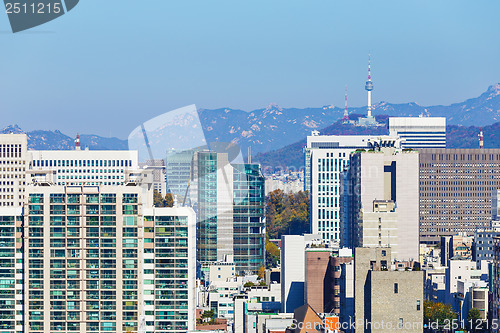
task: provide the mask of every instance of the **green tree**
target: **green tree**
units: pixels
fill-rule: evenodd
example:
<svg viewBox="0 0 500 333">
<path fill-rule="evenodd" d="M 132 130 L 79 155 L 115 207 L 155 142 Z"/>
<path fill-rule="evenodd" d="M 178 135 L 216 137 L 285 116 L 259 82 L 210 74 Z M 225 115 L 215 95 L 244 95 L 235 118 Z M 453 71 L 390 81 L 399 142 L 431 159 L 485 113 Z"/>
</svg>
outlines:
<svg viewBox="0 0 500 333">
<path fill-rule="evenodd" d="M 156 207 L 173 207 L 174 203 L 173 196 L 171 193 L 167 193 L 164 198 L 158 191 L 154 191 L 153 198 L 155 208 Z"/>
<path fill-rule="evenodd" d="M 297 193 L 293 193 L 287 194 L 281 190 L 275 190 L 266 197 L 266 229 L 270 238 L 279 238 L 285 234 L 301 234 L 309 231 L 310 220 L 310 200 L 309 193 L 301 191 Z"/>
<path fill-rule="evenodd" d="M 468 329 L 472 332 L 476 332 L 478 330 L 483 328 L 483 322 L 482 317 L 480 311 L 476 308 L 471 308 L 468 313 L 467 318 L 467 325 Z"/>
<path fill-rule="evenodd" d="M 272 268 L 277 267 L 278 264 L 280 259 L 280 251 L 276 245 L 268 240 L 266 240 L 266 266 L 268 269 Z"/>
<path fill-rule="evenodd" d="M 451 323 L 458 318 L 458 314 L 454 312 L 450 304 L 438 303 L 431 301 L 424 301 L 424 323 L 432 327 L 436 327 L 437 323 L 437 328 L 439 332 L 443 332 L 443 326 L 447 323 Z"/>
<path fill-rule="evenodd" d="M 156 207 L 165 207 L 164 199 L 161 194 L 157 191 L 154 191 L 153 198 L 155 208 Z"/>
<path fill-rule="evenodd" d="M 174 198 L 172 194 L 171 193 L 167 193 L 165 196 L 164 200 L 165 202 L 165 207 L 173 207 L 174 205 Z"/>
</svg>

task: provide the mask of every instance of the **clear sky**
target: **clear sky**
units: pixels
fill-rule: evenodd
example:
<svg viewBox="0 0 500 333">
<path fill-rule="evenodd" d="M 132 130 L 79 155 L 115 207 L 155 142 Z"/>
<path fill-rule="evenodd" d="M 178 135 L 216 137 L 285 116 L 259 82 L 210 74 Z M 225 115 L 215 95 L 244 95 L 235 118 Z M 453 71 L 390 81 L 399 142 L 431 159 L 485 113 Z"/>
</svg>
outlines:
<svg viewBox="0 0 500 333">
<path fill-rule="evenodd" d="M 500 30 L 498 24 L 500 1 L 496 0 L 286 0 L 198 0 L 81 0 L 78 6 L 61 18 L 27 32 L 11 34 L 6 14 L 0 12 L 0 87 L 1 127 L 16 123 L 24 129 L 58 129 L 69 135 L 79 132 L 124 138 L 140 123 L 169 110 L 194 103 L 201 108 L 229 107 L 251 110 L 273 102 L 285 107 L 317 107 L 331 104 L 343 106 L 344 85 L 348 85 L 350 106 L 366 105 L 365 82 L 368 52 L 372 54 L 373 101 L 416 102 L 423 105 L 448 104 L 475 97 L 500 80 Z"/>
</svg>

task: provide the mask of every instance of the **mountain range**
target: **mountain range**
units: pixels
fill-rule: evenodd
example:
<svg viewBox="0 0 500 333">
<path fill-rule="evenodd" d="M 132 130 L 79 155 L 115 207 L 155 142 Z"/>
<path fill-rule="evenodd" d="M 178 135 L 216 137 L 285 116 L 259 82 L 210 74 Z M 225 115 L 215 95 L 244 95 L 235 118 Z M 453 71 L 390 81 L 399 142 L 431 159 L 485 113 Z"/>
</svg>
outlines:
<svg viewBox="0 0 500 333">
<path fill-rule="evenodd" d="M 271 104 L 266 107 L 249 112 L 237 109 L 224 108 L 218 109 L 199 109 L 198 114 L 207 142 L 233 142 L 239 145 L 244 155 L 247 155 L 247 150 L 250 146 L 253 154 L 260 162 L 269 161 L 266 152 L 281 154 L 290 149 L 290 145 L 299 145 L 312 130 L 318 130 L 324 134 L 345 134 L 349 133 L 374 134 L 388 130 L 383 128 L 370 129 L 353 126 L 340 126 L 338 121 L 343 115 L 344 109 L 333 105 L 307 108 L 283 108 L 275 104 Z M 500 84 L 491 85 L 481 96 L 446 106 L 422 106 L 415 103 L 394 104 L 386 102 L 381 102 L 374 105 L 373 113 L 381 122 L 389 116 L 443 116 L 447 118 L 449 147 L 476 147 L 478 125 L 485 125 L 485 146 L 492 145 L 499 148 L 500 127 L 496 124 L 500 119 Z M 75 139 L 59 131 L 36 130 L 27 132 L 29 149 L 72 149 Z M 96 135 L 80 134 L 81 145 L 90 149 L 128 149 L 127 141 L 116 138 L 107 138 Z M 348 108 L 351 119 L 366 113 L 366 107 Z M 18 133 L 23 132 L 16 124 L 2 130 L 3 133 Z M 169 126 L 187 126 L 183 123 L 174 124 Z M 150 141 L 154 142 L 154 138 L 150 137 Z M 268 165 L 283 165 L 272 163 Z"/>
</svg>

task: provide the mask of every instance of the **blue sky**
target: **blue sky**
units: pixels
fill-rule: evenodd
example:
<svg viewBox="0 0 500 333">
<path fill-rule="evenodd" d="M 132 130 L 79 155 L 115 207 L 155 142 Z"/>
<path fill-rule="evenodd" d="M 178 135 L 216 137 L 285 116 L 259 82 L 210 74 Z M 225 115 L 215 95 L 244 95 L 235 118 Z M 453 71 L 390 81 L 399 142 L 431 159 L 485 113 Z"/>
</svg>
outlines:
<svg viewBox="0 0 500 333">
<path fill-rule="evenodd" d="M 421 0 L 417 1 L 301 0 L 234 1 L 208 0 L 81 0 L 78 6 L 61 18 L 24 33 L 11 34 L 6 14 L 0 14 L 0 36 L 2 47 L 0 58 L 0 96 L 2 112 L 1 127 L 16 123 L 24 129 L 58 129 L 69 135 L 79 132 L 124 138 L 140 123 L 169 110 L 191 104 L 204 108 L 232 107 L 250 111 L 273 102 L 285 107 L 314 107 L 331 104 L 343 106 L 344 85 L 348 85 L 350 106 L 366 105 L 366 94 L 363 88 L 367 73 L 367 53 L 372 54 L 373 101 L 406 102 L 413 101 L 423 105 L 448 104 L 478 96 L 490 85 L 500 81 L 500 33 L 497 16 L 500 11 L 500 2 L 495 0 Z"/>
</svg>

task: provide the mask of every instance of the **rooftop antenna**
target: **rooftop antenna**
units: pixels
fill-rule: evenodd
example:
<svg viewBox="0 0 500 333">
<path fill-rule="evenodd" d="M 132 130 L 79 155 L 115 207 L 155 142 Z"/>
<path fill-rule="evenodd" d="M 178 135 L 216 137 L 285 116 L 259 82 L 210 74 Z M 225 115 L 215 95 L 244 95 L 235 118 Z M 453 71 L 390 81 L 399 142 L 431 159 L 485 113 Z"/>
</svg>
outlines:
<svg viewBox="0 0 500 333">
<path fill-rule="evenodd" d="M 483 129 L 481 126 L 480 131 L 480 132 L 478 136 L 479 136 L 479 148 L 482 149 L 484 148 L 484 140 L 483 133 Z"/>
<path fill-rule="evenodd" d="M 77 134 L 75 142 L 75 150 L 79 150 L 77 151 L 81 150 L 80 139 L 80 138 L 79 134 Z"/>
</svg>

